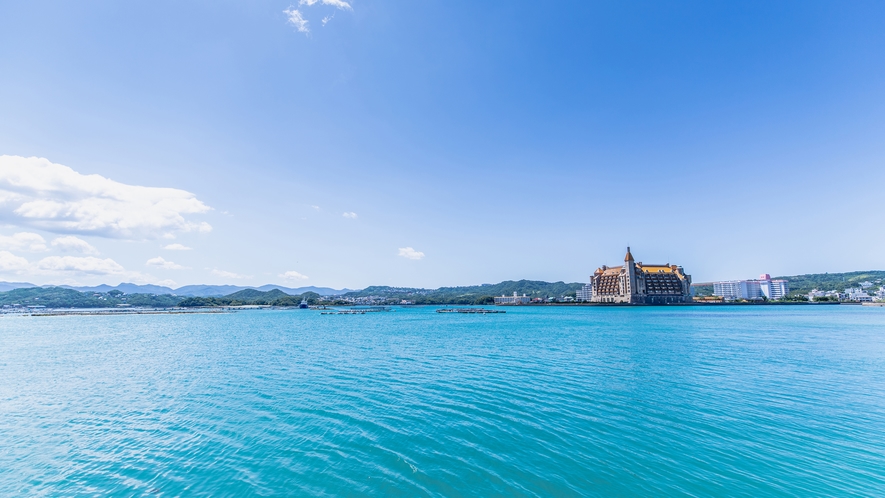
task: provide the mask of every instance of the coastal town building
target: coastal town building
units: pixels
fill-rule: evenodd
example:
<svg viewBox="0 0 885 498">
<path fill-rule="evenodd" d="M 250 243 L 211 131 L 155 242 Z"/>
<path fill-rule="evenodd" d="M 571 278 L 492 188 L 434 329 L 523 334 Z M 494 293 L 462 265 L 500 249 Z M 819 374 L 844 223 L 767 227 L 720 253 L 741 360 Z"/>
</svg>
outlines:
<svg viewBox="0 0 885 498">
<path fill-rule="evenodd" d="M 590 302 L 592 299 L 592 284 L 586 284 L 581 288 L 576 291 L 576 301 L 581 302 Z"/>
<path fill-rule="evenodd" d="M 764 274 L 760 276 L 759 281 L 762 293 L 768 300 L 778 300 L 784 298 L 789 292 L 788 282 L 784 280 L 772 280 L 769 274 Z"/>
<path fill-rule="evenodd" d="M 532 299 L 524 294 L 519 297 L 515 291 L 512 296 L 507 296 L 503 295 L 499 297 L 495 297 L 494 301 L 496 305 L 512 305 L 529 304 Z"/>
<path fill-rule="evenodd" d="M 770 300 L 779 300 L 786 296 L 789 292 L 789 286 L 787 281 L 783 280 L 772 280 L 769 274 L 762 274 L 758 280 L 738 280 L 713 282 L 713 295 L 720 297 L 727 301 L 734 300 L 760 300 L 764 298 Z"/>
<path fill-rule="evenodd" d="M 647 304 L 674 304 L 691 302 L 691 277 L 685 273 L 682 267 L 675 265 L 650 265 L 635 261 L 628 246 L 623 266 L 611 267 L 605 266 L 599 267 L 591 278 L 591 302 L 602 303 Z"/>
<path fill-rule="evenodd" d="M 873 297 L 868 294 L 863 288 L 846 288 L 844 294 L 846 295 L 845 299 L 849 301 L 860 302 L 873 302 Z"/>
<path fill-rule="evenodd" d="M 748 300 L 761 299 L 762 295 L 762 291 L 761 286 L 758 281 L 746 280 L 735 280 L 731 281 L 713 282 L 713 295 L 721 297 L 725 300 L 737 300 L 741 299 Z"/>
</svg>

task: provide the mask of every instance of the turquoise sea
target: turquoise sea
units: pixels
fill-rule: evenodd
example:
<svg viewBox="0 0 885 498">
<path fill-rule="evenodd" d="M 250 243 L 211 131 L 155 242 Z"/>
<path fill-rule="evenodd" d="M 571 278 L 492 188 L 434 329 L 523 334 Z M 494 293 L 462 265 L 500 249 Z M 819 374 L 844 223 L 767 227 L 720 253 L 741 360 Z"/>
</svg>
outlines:
<svg viewBox="0 0 885 498">
<path fill-rule="evenodd" d="M 750 306 L 746 307 L 646 307 L 638 308 L 536 307 L 510 308 L 498 315 L 438 314 L 433 307 L 403 308 L 390 312 L 348 316 L 322 315 L 314 310 L 250 311 L 227 314 L 0 318 L 0 496 L 239 496 L 262 495 L 345 496 L 885 496 L 885 309 L 855 306 Z"/>
</svg>

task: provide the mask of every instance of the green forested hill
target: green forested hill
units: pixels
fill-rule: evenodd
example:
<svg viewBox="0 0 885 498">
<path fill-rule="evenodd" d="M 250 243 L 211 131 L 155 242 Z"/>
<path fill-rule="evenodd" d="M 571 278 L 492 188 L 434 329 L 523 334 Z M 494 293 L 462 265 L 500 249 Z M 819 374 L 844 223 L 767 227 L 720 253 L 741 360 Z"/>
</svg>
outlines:
<svg viewBox="0 0 885 498">
<path fill-rule="evenodd" d="M 168 295 L 134 294 L 124 294 L 119 291 L 113 291 L 106 293 L 83 292 L 58 287 L 35 287 L 17 289 L 5 292 L 0 292 L 0 305 L 43 306 L 50 308 L 90 308 L 113 307 L 123 304 L 134 306 L 157 307 L 172 307 L 177 305 L 182 298 Z"/>
<path fill-rule="evenodd" d="M 885 271 L 872 270 L 868 271 L 860 271 L 844 273 L 832 273 L 797 275 L 793 276 L 773 277 L 775 278 L 788 280 L 791 294 L 805 294 L 814 289 L 825 291 L 835 290 L 840 291 L 850 287 L 856 287 L 862 282 L 870 282 L 874 284 L 873 288 L 879 288 L 885 280 Z"/>
<path fill-rule="evenodd" d="M 180 302 L 180 306 L 187 307 L 214 306 L 264 305 L 279 306 L 298 306 L 302 299 L 307 300 L 309 304 L 315 304 L 319 302 L 323 299 L 319 294 L 312 292 L 307 292 L 298 296 L 289 295 L 277 289 L 265 292 L 253 289 L 247 289 L 221 297 L 193 297 L 185 299 Z"/>
<path fill-rule="evenodd" d="M 521 280 L 519 281 L 507 281 L 496 284 L 487 284 L 475 286 L 451 287 L 444 287 L 436 289 L 404 288 L 381 286 L 374 286 L 358 291 L 348 293 L 343 296 L 353 298 L 376 296 L 396 301 L 404 299 L 419 304 L 483 304 L 493 302 L 493 296 L 510 295 L 515 291 L 519 296 L 524 294 L 530 297 L 549 297 L 574 296 L 576 291 L 582 287 L 582 283 L 547 282 L 539 281 Z"/>
</svg>

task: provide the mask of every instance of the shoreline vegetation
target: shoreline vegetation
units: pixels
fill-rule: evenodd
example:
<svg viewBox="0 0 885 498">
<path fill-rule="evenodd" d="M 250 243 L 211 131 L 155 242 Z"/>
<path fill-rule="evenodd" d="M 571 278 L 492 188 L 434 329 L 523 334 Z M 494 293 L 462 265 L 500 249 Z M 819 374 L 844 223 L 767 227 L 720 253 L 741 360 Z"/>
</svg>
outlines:
<svg viewBox="0 0 885 498">
<path fill-rule="evenodd" d="M 250 288 L 222 296 L 196 297 L 177 296 L 173 294 L 126 293 L 116 290 L 105 292 L 85 292 L 59 287 L 40 287 L 20 288 L 0 293 L 0 306 L 6 311 L 29 308 L 33 314 L 43 309 L 108 309 L 108 314 L 117 313 L 128 308 L 134 311 L 148 309 L 212 309 L 249 306 L 284 308 L 297 308 L 304 302 L 311 306 L 408 305 L 466 305 L 471 306 L 494 305 L 494 296 L 516 294 L 549 301 L 528 306 L 618 306 L 608 303 L 563 302 L 574 298 L 577 290 L 586 284 L 521 280 L 490 284 L 432 289 L 373 286 L 335 296 L 323 296 L 314 292 L 292 295 L 277 289 L 266 291 Z M 682 306 L 743 305 L 840 304 L 836 302 L 808 302 L 804 295 L 813 289 L 840 291 L 864 281 L 885 279 L 885 271 L 864 271 L 858 272 L 827 274 L 811 274 L 788 277 L 777 277 L 789 281 L 791 294 L 783 301 L 741 302 L 726 302 L 702 299 L 712 294 L 712 284 L 700 283 L 692 287 L 699 300 Z"/>
</svg>

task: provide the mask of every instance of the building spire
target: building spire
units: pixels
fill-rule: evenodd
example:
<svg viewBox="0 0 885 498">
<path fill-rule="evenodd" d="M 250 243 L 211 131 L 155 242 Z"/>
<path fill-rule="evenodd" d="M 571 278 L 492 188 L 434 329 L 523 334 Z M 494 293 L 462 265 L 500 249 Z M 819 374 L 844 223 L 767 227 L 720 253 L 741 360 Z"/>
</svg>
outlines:
<svg viewBox="0 0 885 498">
<path fill-rule="evenodd" d="M 634 259 L 630 251 L 630 247 L 628 245 L 627 250 L 627 252 L 624 261 L 626 262 L 630 262 L 634 261 Z"/>
</svg>

